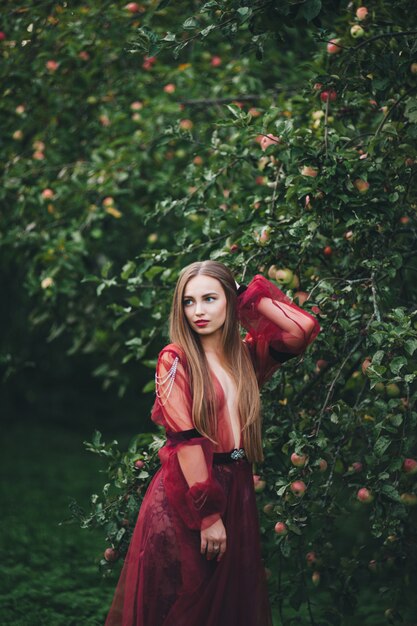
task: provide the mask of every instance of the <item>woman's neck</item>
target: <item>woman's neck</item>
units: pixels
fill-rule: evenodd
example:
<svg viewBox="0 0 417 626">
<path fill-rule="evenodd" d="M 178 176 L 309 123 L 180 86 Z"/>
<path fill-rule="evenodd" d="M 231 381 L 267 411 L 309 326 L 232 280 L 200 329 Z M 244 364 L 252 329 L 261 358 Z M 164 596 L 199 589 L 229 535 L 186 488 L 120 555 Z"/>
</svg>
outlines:
<svg viewBox="0 0 417 626">
<path fill-rule="evenodd" d="M 205 336 L 200 336 L 200 340 L 204 351 L 207 356 L 215 357 L 218 361 L 224 361 L 224 354 L 223 349 L 221 345 L 220 338 L 221 340 L 220 334 L 215 333 Z"/>
</svg>

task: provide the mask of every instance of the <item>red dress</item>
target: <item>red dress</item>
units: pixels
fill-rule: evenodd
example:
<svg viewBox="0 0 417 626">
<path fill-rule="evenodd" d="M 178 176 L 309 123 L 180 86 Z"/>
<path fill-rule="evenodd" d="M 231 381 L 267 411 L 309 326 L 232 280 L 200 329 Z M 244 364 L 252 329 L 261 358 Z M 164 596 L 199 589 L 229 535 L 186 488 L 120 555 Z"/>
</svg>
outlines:
<svg viewBox="0 0 417 626">
<path fill-rule="evenodd" d="M 245 457 L 227 463 L 219 462 L 219 453 L 231 452 L 235 445 L 226 399 L 218 378 L 211 372 L 216 391 L 218 424 L 217 445 L 195 431 L 191 418 L 192 399 L 187 378 L 185 356 L 177 344 L 168 344 L 159 355 L 157 367 L 159 393 L 152 410 L 151 419 L 166 428 L 167 442 L 159 451 L 161 466 L 154 476 L 145 494 L 105 626 L 272 626 L 264 567 L 261 560 L 259 523 L 252 474 L 252 466 Z M 239 321 L 248 332 L 244 340 L 248 345 L 255 371 L 260 385 L 272 375 L 284 361 L 304 351 L 321 330 L 314 317 L 296 305 L 272 283 L 259 274 L 245 287 L 241 287 L 238 299 Z M 221 517 L 226 530 L 226 551 L 221 560 L 209 560 L 200 553 L 200 530 L 208 527 Z M 278 318 L 283 315 L 292 319 L 303 332 L 303 340 L 281 329 Z M 258 310 L 259 301 L 265 297 L 272 300 L 274 307 L 261 314 Z"/>
</svg>

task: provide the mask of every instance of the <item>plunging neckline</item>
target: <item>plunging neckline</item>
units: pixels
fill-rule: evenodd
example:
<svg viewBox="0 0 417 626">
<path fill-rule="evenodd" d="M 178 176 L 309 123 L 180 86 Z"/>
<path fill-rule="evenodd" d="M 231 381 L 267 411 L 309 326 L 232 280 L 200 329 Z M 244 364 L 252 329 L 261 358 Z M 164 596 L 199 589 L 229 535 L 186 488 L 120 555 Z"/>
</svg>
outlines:
<svg viewBox="0 0 417 626">
<path fill-rule="evenodd" d="M 239 442 L 237 447 L 235 441 L 235 434 L 233 428 L 232 421 L 227 400 L 227 397 L 222 384 L 219 378 L 214 371 L 212 367 L 209 366 L 210 371 L 213 376 L 216 380 L 219 386 L 222 393 L 225 405 L 227 409 L 227 412 L 230 429 L 232 434 L 233 442 L 234 449 L 242 447 L 242 433 L 241 426 L 239 426 L 240 433 L 239 434 Z"/>
</svg>

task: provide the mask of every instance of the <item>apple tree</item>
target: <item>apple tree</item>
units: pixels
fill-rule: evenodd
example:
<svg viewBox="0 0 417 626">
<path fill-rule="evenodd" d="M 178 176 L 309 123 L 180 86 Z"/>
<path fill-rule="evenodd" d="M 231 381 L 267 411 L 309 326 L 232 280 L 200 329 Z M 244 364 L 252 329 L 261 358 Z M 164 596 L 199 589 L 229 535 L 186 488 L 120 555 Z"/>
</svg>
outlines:
<svg viewBox="0 0 417 626">
<path fill-rule="evenodd" d="M 17 266 L 31 299 L 30 323 L 48 328 L 49 339 L 64 333 L 71 352 L 95 354 L 97 374 L 121 392 L 134 383 L 138 362 L 149 367 L 149 393 L 157 351 L 166 341 L 170 297 L 180 268 L 195 259 L 217 258 L 231 267 L 240 283 L 261 272 L 319 320 L 323 331 L 305 355 L 285 364 L 263 390 L 265 464 L 254 468 L 265 561 L 277 624 L 379 624 L 413 620 L 417 608 L 413 592 L 416 582 L 416 365 L 417 331 L 416 308 L 417 28 L 412 1 L 328 2 L 317 0 L 249 3 L 219 0 L 202 3 L 143 2 L 120 6 L 112 2 L 40 7 L 34 2 L 30 12 L 10 5 L 2 23 L 2 54 L 9 84 L 3 98 L 5 147 L 2 220 L 4 224 L 3 257 L 11 273 Z M 104 567 L 124 555 L 140 503 L 155 468 L 163 433 L 135 435 L 125 452 L 96 433 L 88 448 L 108 462 L 108 480 L 101 494 L 94 494 L 90 514 L 72 507 L 83 526 L 102 525 L 107 539 Z"/>
</svg>

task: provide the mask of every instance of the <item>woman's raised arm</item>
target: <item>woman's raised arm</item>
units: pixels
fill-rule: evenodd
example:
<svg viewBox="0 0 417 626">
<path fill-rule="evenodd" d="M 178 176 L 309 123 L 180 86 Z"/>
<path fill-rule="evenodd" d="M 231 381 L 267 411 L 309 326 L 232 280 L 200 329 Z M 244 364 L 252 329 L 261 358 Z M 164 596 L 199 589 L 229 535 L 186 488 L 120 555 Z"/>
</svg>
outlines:
<svg viewBox="0 0 417 626">
<path fill-rule="evenodd" d="M 248 332 L 245 338 L 251 352 L 260 385 L 266 381 L 281 364 L 290 359 L 303 353 L 317 336 L 321 329 L 316 318 L 290 300 L 275 284 L 258 273 L 248 285 L 240 285 L 238 292 L 238 314 L 240 323 Z"/>
</svg>

